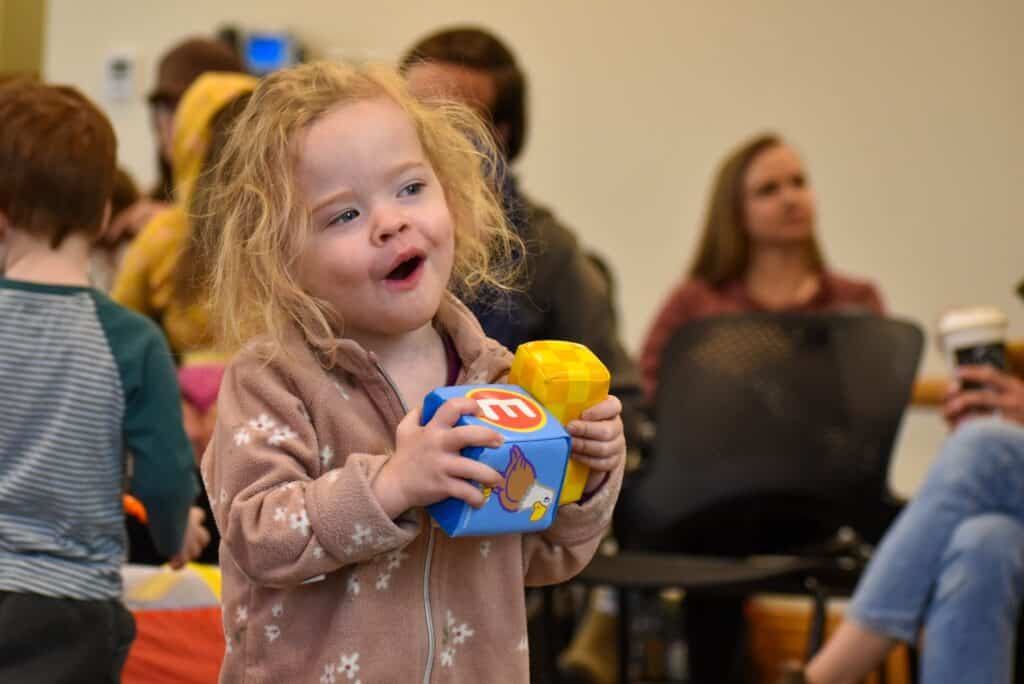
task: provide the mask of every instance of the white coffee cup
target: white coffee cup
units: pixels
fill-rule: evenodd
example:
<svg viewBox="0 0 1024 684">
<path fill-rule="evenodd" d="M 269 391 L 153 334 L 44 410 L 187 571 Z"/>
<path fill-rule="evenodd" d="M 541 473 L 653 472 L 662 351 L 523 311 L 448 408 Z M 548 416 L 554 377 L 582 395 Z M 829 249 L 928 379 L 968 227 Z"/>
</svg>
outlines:
<svg viewBox="0 0 1024 684">
<path fill-rule="evenodd" d="M 999 308 L 988 306 L 974 307 L 950 310 L 941 316 L 938 327 L 939 343 L 953 370 L 963 365 L 989 365 L 1005 371 L 1007 367 L 1005 340 L 1008 323 L 1006 315 Z"/>
</svg>

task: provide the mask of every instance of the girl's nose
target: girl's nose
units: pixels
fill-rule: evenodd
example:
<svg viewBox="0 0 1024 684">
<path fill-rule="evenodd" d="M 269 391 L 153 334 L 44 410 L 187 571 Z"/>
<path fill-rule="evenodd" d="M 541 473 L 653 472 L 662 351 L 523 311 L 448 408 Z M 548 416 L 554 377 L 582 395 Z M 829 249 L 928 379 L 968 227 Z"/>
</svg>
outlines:
<svg viewBox="0 0 1024 684">
<path fill-rule="evenodd" d="M 407 219 L 401 211 L 390 209 L 381 209 L 376 212 L 374 227 L 374 241 L 380 244 L 385 243 L 393 237 L 407 229 L 408 225 Z"/>
</svg>

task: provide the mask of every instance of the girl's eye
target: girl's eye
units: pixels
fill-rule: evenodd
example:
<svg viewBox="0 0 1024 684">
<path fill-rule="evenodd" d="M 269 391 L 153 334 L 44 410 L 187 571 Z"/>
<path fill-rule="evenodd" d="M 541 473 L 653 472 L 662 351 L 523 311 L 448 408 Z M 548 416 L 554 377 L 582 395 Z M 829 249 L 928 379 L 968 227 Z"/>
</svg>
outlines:
<svg viewBox="0 0 1024 684">
<path fill-rule="evenodd" d="M 401 197 L 411 196 L 420 194 L 425 186 L 425 182 L 417 181 L 408 184 L 402 188 L 398 195 Z"/>
<path fill-rule="evenodd" d="M 770 182 L 764 184 L 760 186 L 755 190 L 755 194 L 759 196 L 768 196 L 773 194 L 777 192 L 779 188 L 778 183 L 774 182 Z"/>
<path fill-rule="evenodd" d="M 344 224 L 353 220 L 359 216 L 359 212 L 354 209 L 346 209 L 329 220 L 328 225 Z"/>
</svg>

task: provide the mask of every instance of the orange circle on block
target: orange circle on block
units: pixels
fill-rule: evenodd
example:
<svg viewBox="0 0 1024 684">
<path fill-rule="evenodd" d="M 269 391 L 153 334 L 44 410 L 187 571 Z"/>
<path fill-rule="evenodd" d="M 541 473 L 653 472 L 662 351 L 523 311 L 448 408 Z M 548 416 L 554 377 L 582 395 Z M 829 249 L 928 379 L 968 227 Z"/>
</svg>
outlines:
<svg viewBox="0 0 1024 684">
<path fill-rule="evenodd" d="M 536 401 L 527 395 L 502 389 L 482 388 L 469 391 L 466 396 L 477 401 L 481 411 L 476 417 L 503 429 L 518 432 L 534 432 L 544 427 L 547 419 L 546 413 Z"/>
</svg>

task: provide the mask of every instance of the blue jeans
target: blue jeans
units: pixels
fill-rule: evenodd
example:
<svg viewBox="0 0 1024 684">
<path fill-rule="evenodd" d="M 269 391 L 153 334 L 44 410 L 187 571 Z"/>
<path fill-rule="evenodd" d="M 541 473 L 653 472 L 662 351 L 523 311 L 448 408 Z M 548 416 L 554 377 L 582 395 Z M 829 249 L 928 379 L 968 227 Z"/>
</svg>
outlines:
<svg viewBox="0 0 1024 684">
<path fill-rule="evenodd" d="M 994 418 L 974 419 L 960 426 L 944 444 L 922 488 L 885 535 L 856 590 L 849 609 L 849 617 L 874 632 L 912 643 L 924 627 L 925 641 L 921 673 L 924 684 L 954 683 L 1009 684 L 1012 678 L 1014 642 L 1024 583 L 1024 427 Z"/>
</svg>

